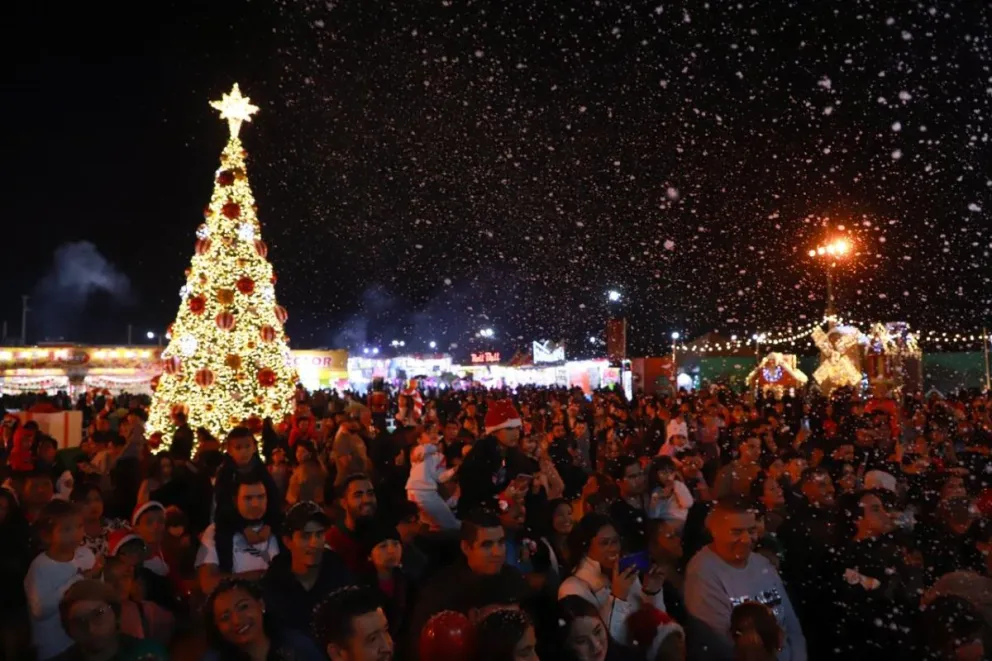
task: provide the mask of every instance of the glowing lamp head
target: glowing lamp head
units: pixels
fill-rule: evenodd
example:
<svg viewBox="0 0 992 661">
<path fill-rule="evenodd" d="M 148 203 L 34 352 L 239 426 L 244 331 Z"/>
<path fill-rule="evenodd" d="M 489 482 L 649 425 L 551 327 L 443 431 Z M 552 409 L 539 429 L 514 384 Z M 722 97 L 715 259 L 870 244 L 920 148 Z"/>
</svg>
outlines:
<svg viewBox="0 0 992 661">
<path fill-rule="evenodd" d="M 827 250 L 823 247 L 819 247 L 818 249 L 817 247 L 816 253 L 821 256 L 825 254 Z"/>
<path fill-rule="evenodd" d="M 843 239 L 839 239 L 833 243 L 834 254 L 840 255 L 844 255 L 848 252 L 850 247 L 847 241 Z"/>
<path fill-rule="evenodd" d="M 610 290 L 608 293 L 608 300 L 611 302 L 619 302 L 621 299 L 621 295 L 619 291 L 615 290 Z"/>
<path fill-rule="evenodd" d="M 680 336 L 680 333 L 676 331 L 671 333 L 671 338 L 674 340 L 678 340 Z"/>
<path fill-rule="evenodd" d="M 429 341 L 429 346 L 431 349 L 435 349 L 437 348 L 437 344 L 435 341 L 431 341 L 430 343 Z"/>
<path fill-rule="evenodd" d="M 809 252 L 809 256 L 811 257 L 815 257 L 817 255 L 817 251 L 815 249 L 811 249 Z"/>
<path fill-rule="evenodd" d="M 151 331 L 148 331 L 146 334 L 147 339 L 151 340 L 155 338 L 155 333 Z"/>
</svg>

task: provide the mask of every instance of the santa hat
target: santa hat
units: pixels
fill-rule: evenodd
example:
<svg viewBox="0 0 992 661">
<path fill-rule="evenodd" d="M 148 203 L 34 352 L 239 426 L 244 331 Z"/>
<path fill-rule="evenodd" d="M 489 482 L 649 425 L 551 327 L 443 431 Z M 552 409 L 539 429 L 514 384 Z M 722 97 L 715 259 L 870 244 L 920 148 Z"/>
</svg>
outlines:
<svg viewBox="0 0 992 661">
<path fill-rule="evenodd" d="M 893 493 L 897 493 L 897 481 L 895 477 L 889 473 L 879 470 L 873 470 L 866 473 L 864 479 L 864 488 L 867 490 L 878 489 L 882 489 Z"/>
<path fill-rule="evenodd" d="M 108 537 L 108 555 L 112 557 L 117 555 L 122 547 L 126 544 L 132 541 L 138 541 L 144 544 L 143 540 L 129 528 L 120 528 L 110 533 Z"/>
<path fill-rule="evenodd" d="M 134 510 L 131 519 L 131 525 L 135 527 L 141 516 L 150 510 L 157 509 L 165 512 L 166 508 L 163 504 L 157 501 L 149 501 L 139 505 Z"/>
<path fill-rule="evenodd" d="M 630 641 L 640 649 L 647 650 L 646 659 L 651 660 L 656 658 L 661 645 L 668 636 L 677 632 L 684 635 L 683 629 L 670 615 L 651 604 L 645 602 L 640 609 L 629 616 L 626 622 Z"/>
<path fill-rule="evenodd" d="M 503 429 L 518 428 L 522 427 L 522 421 L 520 415 L 510 400 L 498 400 L 489 405 L 484 421 L 485 425 L 485 431 L 487 435 Z"/>
</svg>

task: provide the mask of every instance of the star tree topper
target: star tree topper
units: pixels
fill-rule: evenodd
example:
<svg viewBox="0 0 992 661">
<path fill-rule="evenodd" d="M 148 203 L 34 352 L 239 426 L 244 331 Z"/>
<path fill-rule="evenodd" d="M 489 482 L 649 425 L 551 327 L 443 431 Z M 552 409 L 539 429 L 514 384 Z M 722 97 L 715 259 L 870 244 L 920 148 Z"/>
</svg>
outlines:
<svg viewBox="0 0 992 661">
<path fill-rule="evenodd" d="M 260 110 L 257 106 L 251 104 L 249 98 L 242 96 L 238 84 L 235 83 L 230 94 L 223 94 L 221 100 L 210 102 L 211 107 L 221 112 L 221 119 L 227 119 L 232 138 L 237 138 L 239 133 L 242 122 L 251 121 L 251 116 Z"/>
</svg>

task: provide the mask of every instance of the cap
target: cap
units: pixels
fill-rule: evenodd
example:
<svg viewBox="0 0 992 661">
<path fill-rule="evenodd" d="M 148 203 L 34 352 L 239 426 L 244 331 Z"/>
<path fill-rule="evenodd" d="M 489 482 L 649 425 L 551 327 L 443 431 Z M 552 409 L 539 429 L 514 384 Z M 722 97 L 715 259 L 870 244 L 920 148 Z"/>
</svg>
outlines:
<svg viewBox="0 0 992 661">
<path fill-rule="evenodd" d="M 402 541 L 398 532 L 395 527 L 376 522 L 369 522 L 359 530 L 359 535 L 363 548 L 370 552 L 378 545 L 387 540 Z"/>
<path fill-rule="evenodd" d="M 300 501 L 291 507 L 286 513 L 283 524 L 283 530 L 285 534 L 290 535 L 297 531 L 302 531 L 308 523 L 316 523 L 326 528 L 330 527 L 331 523 L 330 519 L 323 511 L 320 505 L 312 501 Z"/>
</svg>

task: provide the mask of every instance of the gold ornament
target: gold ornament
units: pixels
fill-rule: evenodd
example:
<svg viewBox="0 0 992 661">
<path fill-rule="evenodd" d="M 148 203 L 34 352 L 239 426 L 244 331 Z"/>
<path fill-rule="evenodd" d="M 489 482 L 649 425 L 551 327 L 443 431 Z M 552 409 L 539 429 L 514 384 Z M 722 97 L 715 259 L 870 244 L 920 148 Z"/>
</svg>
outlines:
<svg viewBox="0 0 992 661">
<path fill-rule="evenodd" d="M 223 288 L 217 290 L 216 298 L 219 303 L 223 305 L 231 305 L 234 300 L 234 291 L 230 289 Z"/>
<path fill-rule="evenodd" d="M 225 359 L 225 365 L 231 369 L 236 371 L 240 369 L 242 362 L 242 360 L 240 356 L 236 354 L 228 354 Z"/>
</svg>

